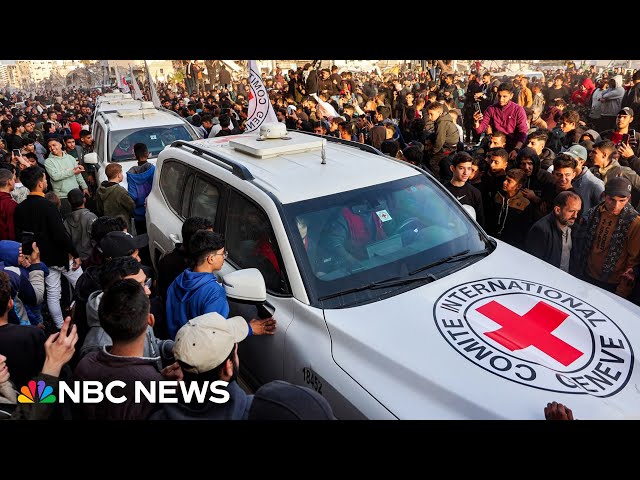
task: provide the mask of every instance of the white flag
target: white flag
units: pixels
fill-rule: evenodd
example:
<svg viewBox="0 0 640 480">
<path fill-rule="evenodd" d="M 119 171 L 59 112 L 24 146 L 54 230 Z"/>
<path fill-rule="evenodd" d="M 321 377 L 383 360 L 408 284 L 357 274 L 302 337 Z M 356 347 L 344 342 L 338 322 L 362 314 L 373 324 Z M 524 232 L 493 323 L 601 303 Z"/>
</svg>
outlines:
<svg viewBox="0 0 640 480">
<path fill-rule="evenodd" d="M 143 100 L 143 96 L 133 72 L 131 65 L 129 65 L 131 78 L 131 82 L 133 86 L 134 94 L 133 96 L 135 100 Z"/>
<path fill-rule="evenodd" d="M 249 60 L 249 83 L 250 89 L 249 98 L 248 117 L 245 124 L 245 132 L 252 132 L 259 129 L 264 122 L 279 122 L 269 99 L 268 94 L 255 60 Z"/>
<path fill-rule="evenodd" d="M 160 108 L 161 104 L 156 88 L 155 83 L 152 79 L 150 73 L 149 67 L 145 59 L 146 78 L 149 85 L 151 100 L 156 108 Z"/>
<path fill-rule="evenodd" d="M 318 103 L 317 109 L 325 118 L 326 116 L 330 122 L 334 117 L 340 116 L 339 115 L 331 104 L 320 99 L 317 94 L 313 93 L 313 94 L 309 95 L 314 98 Z"/>
<path fill-rule="evenodd" d="M 116 70 L 118 83 L 117 84 L 120 91 L 125 94 L 130 93 L 130 89 L 123 74 L 120 71 L 120 67 L 116 65 Z"/>
</svg>

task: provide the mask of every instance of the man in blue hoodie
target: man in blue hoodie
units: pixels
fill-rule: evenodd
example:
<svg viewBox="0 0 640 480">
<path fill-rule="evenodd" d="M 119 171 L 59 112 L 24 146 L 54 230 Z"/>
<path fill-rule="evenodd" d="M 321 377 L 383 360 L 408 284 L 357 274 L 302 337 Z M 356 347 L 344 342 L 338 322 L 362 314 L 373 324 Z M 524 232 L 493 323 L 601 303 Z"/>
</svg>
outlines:
<svg viewBox="0 0 640 480">
<path fill-rule="evenodd" d="M 155 170 L 155 166 L 148 162 L 149 153 L 148 148 L 145 143 L 136 143 L 134 146 L 134 153 L 137 159 L 138 165 L 131 168 L 127 173 L 128 193 L 135 202 L 134 217 L 136 232 L 139 235 L 147 232 L 145 215 L 146 211 L 145 202 L 151 191 Z"/>
<path fill-rule="evenodd" d="M 229 306 L 224 289 L 217 279 L 213 272 L 221 269 L 227 256 L 222 235 L 208 230 L 199 230 L 192 237 L 189 243 L 189 255 L 193 267 L 185 270 L 171 283 L 167 292 L 166 308 L 167 316 L 167 326 L 170 339 L 174 339 L 178 330 L 191 319 L 210 312 L 215 312 L 227 319 L 229 312 Z M 276 322 L 272 317 L 267 319 L 254 319 L 249 322 L 249 335 L 275 334 Z"/>
</svg>

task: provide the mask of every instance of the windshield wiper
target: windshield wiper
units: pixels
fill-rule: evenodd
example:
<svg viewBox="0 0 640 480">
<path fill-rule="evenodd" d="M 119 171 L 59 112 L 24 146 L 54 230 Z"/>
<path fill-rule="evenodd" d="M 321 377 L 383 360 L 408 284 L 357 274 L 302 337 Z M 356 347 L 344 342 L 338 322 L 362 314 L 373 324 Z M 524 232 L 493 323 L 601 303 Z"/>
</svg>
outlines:
<svg viewBox="0 0 640 480">
<path fill-rule="evenodd" d="M 437 280 L 436 276 L 430 273 L 424 276 L 408 278 L 409 277 L 396 277 L 382 281 L 372 282 L 368 284 L 327 295 L 318 298 L 318 301 L 322 301 L 340 296 L 365 290 L 398 286 L 426 280 L 433 281 Z"/>
<path fill-rule="evenodd" d="M 408 273 L 410 276 L 423 271 L 442 264 L 454 261 L 458 261 L 470 258 L 475 256 L 484 255 L 489 253 L 489 249 L 485 248 L 483 250 L 471 253 L 468 249 L 449 256 L 414 270 Z"/>
</svg>

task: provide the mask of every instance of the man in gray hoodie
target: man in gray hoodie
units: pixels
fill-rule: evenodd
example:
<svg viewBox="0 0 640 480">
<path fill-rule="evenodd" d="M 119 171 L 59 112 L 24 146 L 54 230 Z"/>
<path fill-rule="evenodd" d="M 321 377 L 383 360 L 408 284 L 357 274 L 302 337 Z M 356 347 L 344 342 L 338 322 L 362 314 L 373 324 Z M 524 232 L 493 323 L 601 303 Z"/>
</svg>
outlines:
<svg viewBox="0 0 640 480">
<path fill-rule="evenodd" d="M 72 211 L 64 220 L 64 226 L 71 238 L 72 243 L 78 252 L 80 260 L 84 263 L 91 254 L 94 246 L 91 237 L 91 227 L 97 216 L 85 207 L 85 199 L 84 192 L 77 188 L 68 191 L 67 199 L 71 205 Z"/>
<path fill-rule="evenodd" d="M 576 175 L 571 184 L 573 189 L 582 199 L 582 206 L 583 218 L 586 220 L 588 212 L 593 206 L 598 205 L 601 201 L 604 190 L 604 182 L 593 174 L 585 165 L 588 155 L 586 148 L 584 146 L 576 144 L 571 146 L 565 153 L 577 160 L 577 166 L 575 170 Z"/>
<path fill-rule="evenodd" d="M 105 346 L 112 345 L 112 339 L 101 326 L 98 313 L 99 306 L 105 292 L 113 285 L 120 280 L 131 279 L 139 283 L 143 287 L 146 294 L 150 296 L 149 282 L 139 262 L 131 256 L 116 257 L 102 266 L 99 277 L 102 290 L 94 291 L 89 297 L 86 307 L 87 322 L 89 329 L 83 344 L 80 349 L 80 358 L 91 352 L 100 350 Z M 161 372 L 163 365 L 168 365 L 174 362 L 173 355 L 174 342 L 170 340 L 160 340 L 156 338 L 152 327 L 147 325 L 147 332 L 144 344 L 144 358 L 154 358 L 157 370 Z"/>
</svg>

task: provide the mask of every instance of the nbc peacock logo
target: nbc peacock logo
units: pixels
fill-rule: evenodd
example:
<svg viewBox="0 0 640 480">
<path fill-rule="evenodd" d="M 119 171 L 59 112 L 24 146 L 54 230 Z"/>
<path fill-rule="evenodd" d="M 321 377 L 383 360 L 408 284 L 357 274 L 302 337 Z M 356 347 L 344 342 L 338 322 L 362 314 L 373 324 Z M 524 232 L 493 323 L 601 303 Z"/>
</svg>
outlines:
<svg viewBox="0 0 640 480">
<path fill-rule="evenodd" d="M 56 397 L 53 393 L 53 388 L 49 386 L 42 380 L 38 381 L 30 380 L 27 386 L 23 386 L 20 391 L 21 392 L 17 399 L 18 403 L 56 403 Z"/>
</svg>

